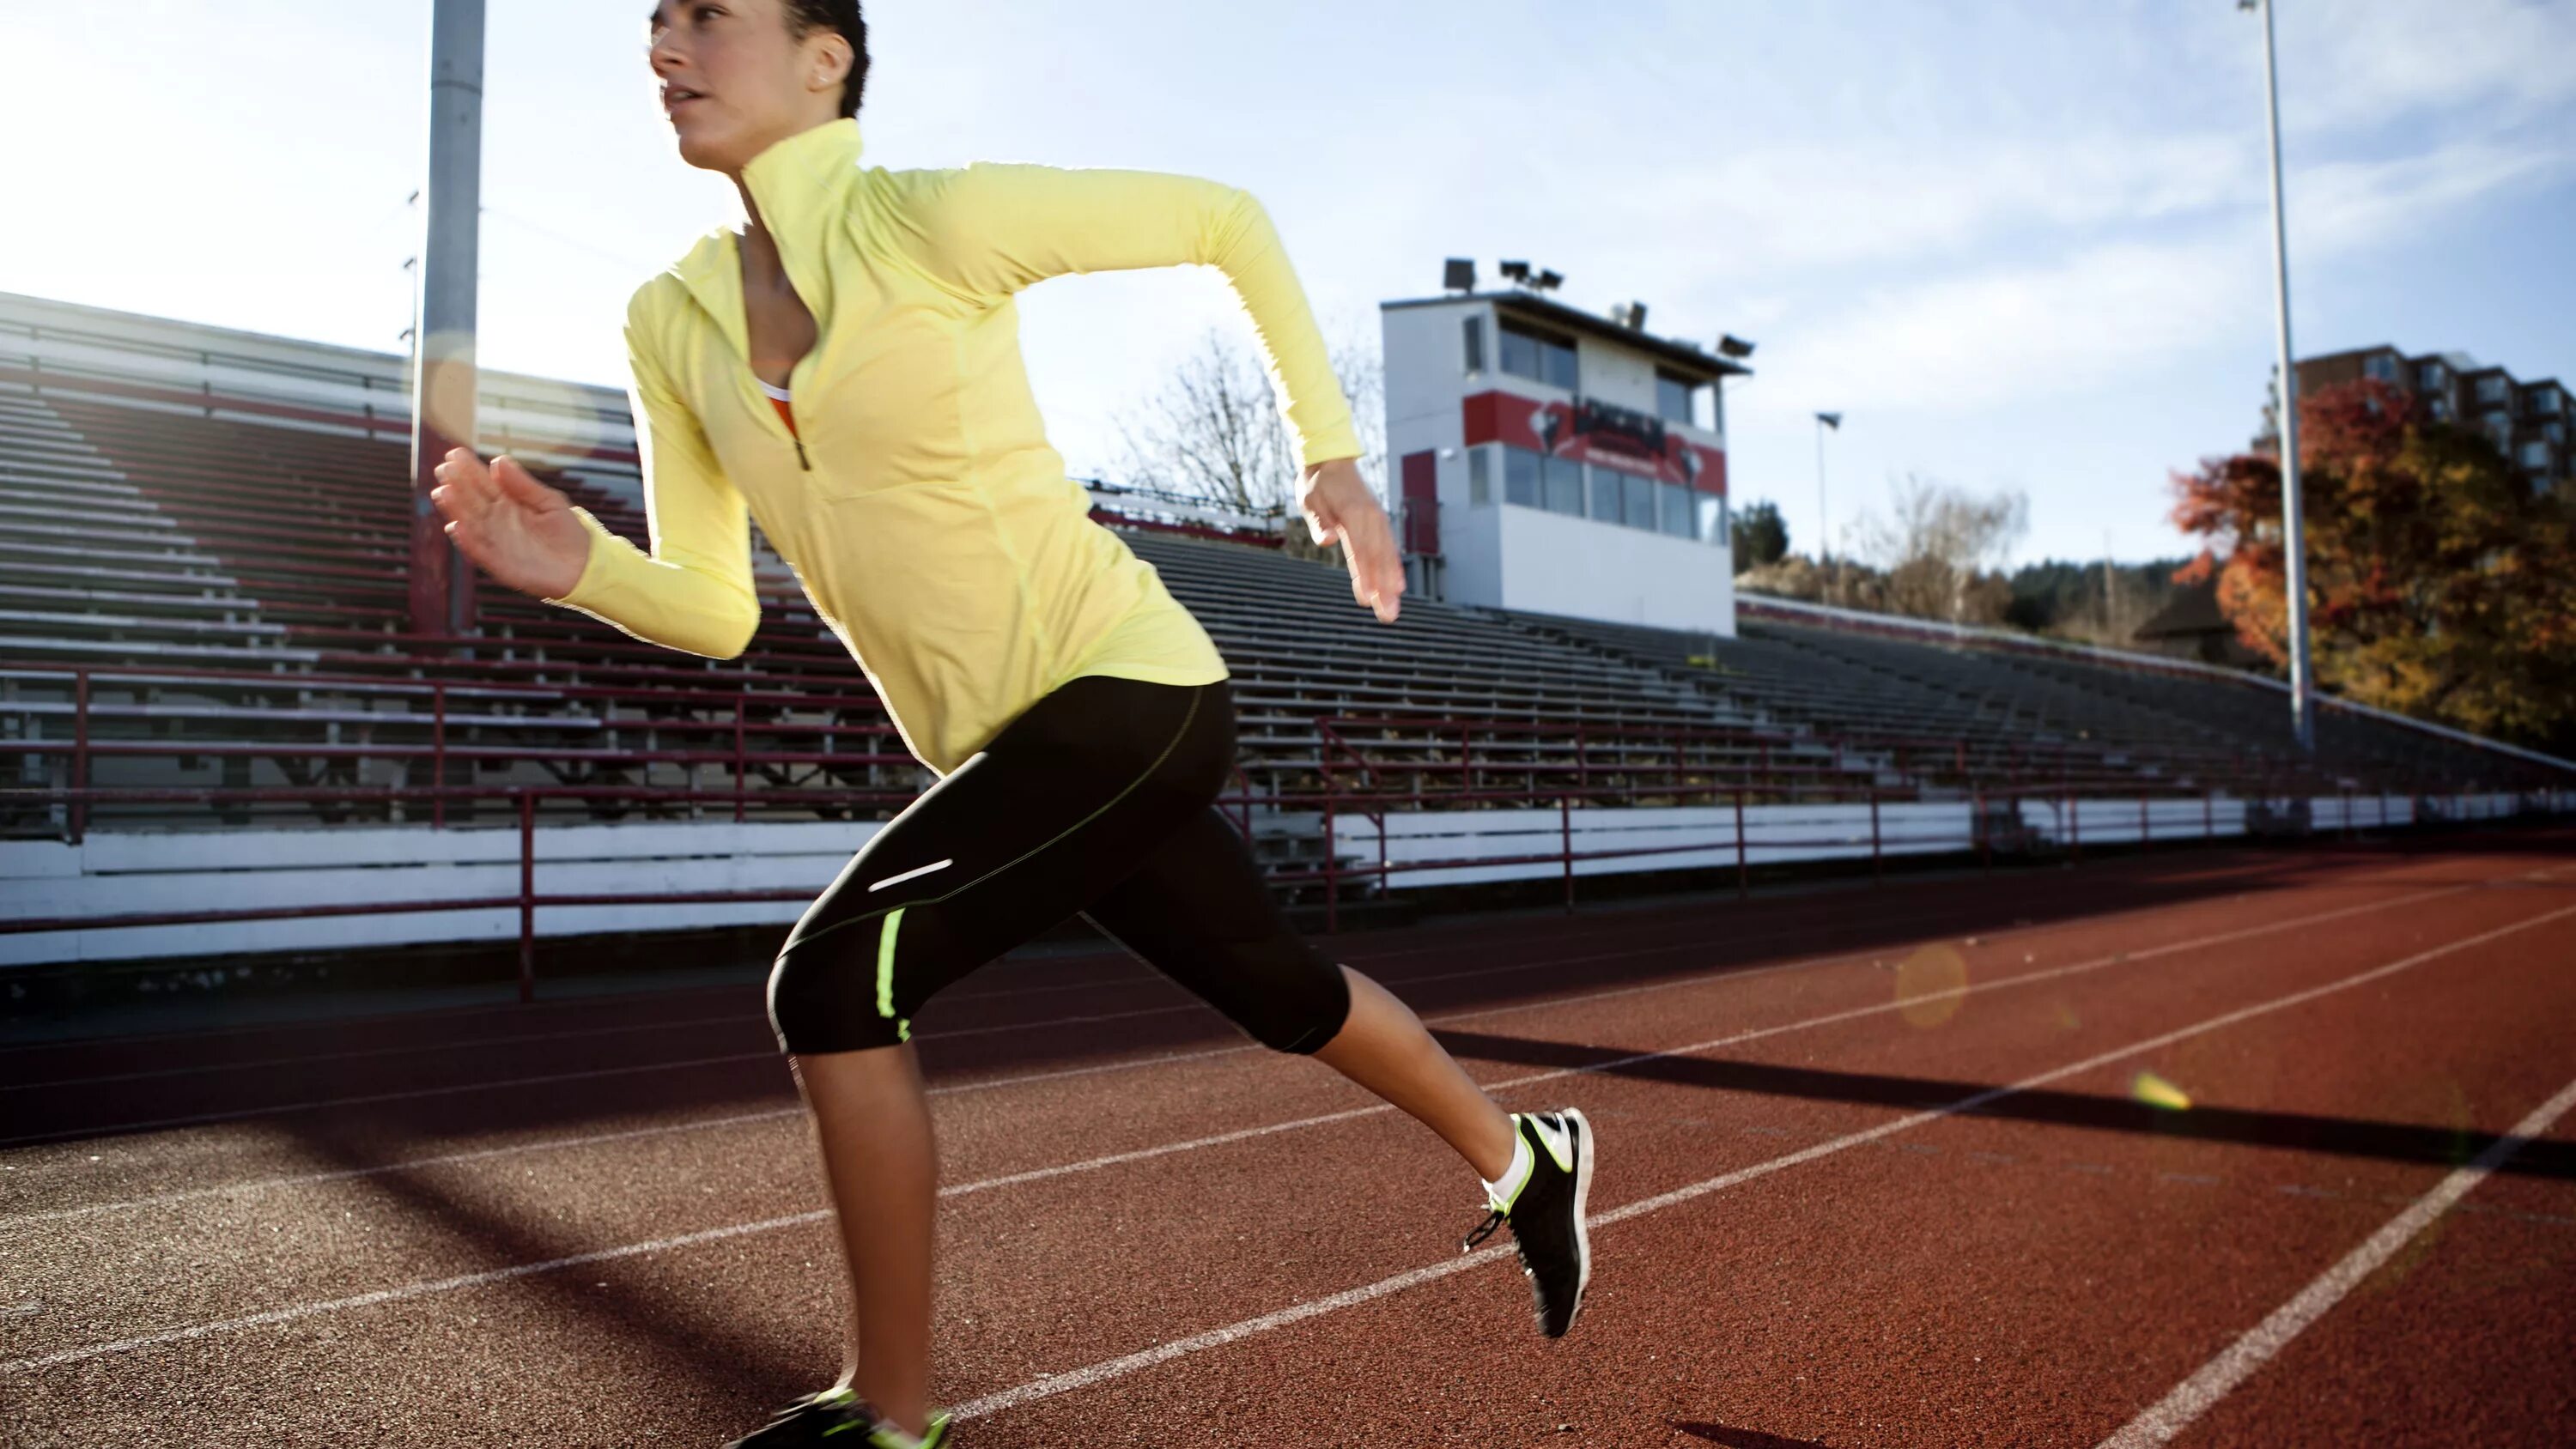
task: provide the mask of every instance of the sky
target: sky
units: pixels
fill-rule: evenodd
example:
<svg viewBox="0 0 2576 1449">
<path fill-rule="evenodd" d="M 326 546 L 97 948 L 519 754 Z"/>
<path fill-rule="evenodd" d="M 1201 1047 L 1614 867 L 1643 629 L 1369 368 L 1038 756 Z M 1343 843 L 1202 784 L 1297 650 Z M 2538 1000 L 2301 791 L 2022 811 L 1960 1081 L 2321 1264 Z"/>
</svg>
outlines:
<svg viewBox="0 0 2576 1449">
<path fill-rule="evenodd" d="M 872 0 L 872 77 L 861 121 L 869 161 L 897 168 L 1002 159 L 1215 176 L 1262 198 L 1335 341 L 1374 341 L 1379 301 L 1436 294 L 1443 257 L 1526 258 L 1567 276 L 1561 300 L 1594 310 L 1643 299 L 1652 332 L 1755 340 L 1754 375 L 1726 393 L 1735 501 L 1778 502 L 1802 551 L 1818 533 L 1817 410 L 1845 415 L 1823 458 L 1835 535 L 1904 475 L 2029 496 L 2031 527 L 2015 556 L 2145 559 L 2189 551 L 2167 521 L 2171 471 L 2242 446 L 2255 427 L 2275 346 L 2260 19 L 2225 0 L 1927 6 L 1900 0 L 1306 1 L 1293 7 L 1180 0 Z M 409 319 L 424 148 L 429 0 L 137 0 L 9 9 L 11 76 L 0 106 L 0 289 L 393 352 Z M 2301 356 L 2390 341 L 2576 382 L 2576 0 L 2279 0 L 2294 336 Z M 728 183 L 679 164 L 649 87 L 639 0 L 501 0 L 488 6 L 480 356 L 488 366 L 623 386 L 622 315 L 632 288 L 736 212 Z M 1119 420 L 1213 327 L 1250 331 L 1216 273 L 1194 268 L 1051 280 L 1023 297 L 1025 353 L 1052 436 L 1078 474 L 1115 463 Z"/>
</svg>

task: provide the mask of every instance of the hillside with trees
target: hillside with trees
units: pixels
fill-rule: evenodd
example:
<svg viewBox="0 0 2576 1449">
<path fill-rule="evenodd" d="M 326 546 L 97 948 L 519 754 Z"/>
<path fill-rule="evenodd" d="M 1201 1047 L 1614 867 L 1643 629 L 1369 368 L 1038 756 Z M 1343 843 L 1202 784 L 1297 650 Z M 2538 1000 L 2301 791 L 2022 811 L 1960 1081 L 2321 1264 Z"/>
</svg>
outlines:
<svg viewBox="0 0 2576 1449">
<path fill-rule="evenodd" d="M 2407 391 L 2364 378 L 2299 400 L 2312 657 L 2317 685 L 2363 703 L 2562 753 L 2576 747 L 2576 522 L 2564 500 L 2529 489 L 2484 434 L 2440 423 Z M 2278 459 L 2266 451 L 2206 459 L 2198 470 L 2175 475 L 2175 524 L 2210 545 L 2186 578 L 2215 577 L 2220 605 L 2246 645 L 2277 664 L 2288 658 L 2285 558 L 2279 527 L 2283 487 Z"/>
</svg>

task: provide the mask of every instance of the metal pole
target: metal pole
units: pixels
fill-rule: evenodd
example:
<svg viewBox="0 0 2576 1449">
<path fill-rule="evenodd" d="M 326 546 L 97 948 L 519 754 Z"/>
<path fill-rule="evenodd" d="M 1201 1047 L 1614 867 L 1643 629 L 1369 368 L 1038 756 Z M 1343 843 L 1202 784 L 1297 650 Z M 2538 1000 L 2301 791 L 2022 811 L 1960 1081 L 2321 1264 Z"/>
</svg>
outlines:
<svg viewBox="0 0 2576 1449">
<path fill-rule="evenodd" d="M 427 493 L 435 484 L 434 470 L 450 447 L 475 445 L 477 383 L 475 353 L 479 235 L 479 171 L 484 38 L 484 0 L 433 0 L 429 100 L 429 151 L 423 201 L 425 231 L 421 267 L 421 309 L 414 337 L 409 628 L 418 635 L 453 637 L 472 627 L 474 571 L 459 558 Z"/>
<path fill-rule="evenodd" d="M 1819 503 L 1819 528 L 1818 551 L 1819 563 L 1830 564 L 1830 533 L 1825 452 L 1825 423 L 1820 415 L 1816 421 Z"/>
<path fill-rule="evenodd" d="M 2264 24 L 2267 134 L 2270 151 L 2272 212 L 2275 248 L 2279 378 L 2277 416 L 2280 437 L 2291 684 L 2294 738 L 2303 753 L 2314 753 L 2314 722 L 2311 698 L 2304 538 L 2297 433 L 2297 385 L 2293 361 L 2272 0 L 2258 0 Z"/>
<path fill-rule="evenodd" d="M 90 675 L 86 667 L 75 671 L 74 749 L 70 783 L 73 794 L 68 813 L 69 843 L 76 846 L 84 842 L 88 808 L 86 793 L 90 772 L 89 749 Z"/>
<path fill-rule="evenodd" d="M 518 1000 L 524 1005 L 534 1000 L 533 962 L 534 886 L 534 816 L 536 800 L 532 792 L 522 791 L 519 800 L 519 819 L 521 858 L 519 911 L 520 917 Z"/>
<path fill-rule="evenodd" d="M 1325 868 L 1326 902 L 1326 933 L 1328 937 L 1337 935 L 1338 921 L 1338 883 L 1339 871 L 1336 838 L 1334 801 L 1328 793 L 1324 801 L 1323 832 L 1326 855 Z"/>
<path fill-rule="evenodd" d="M 1738 894 L 1740 899 L 1749 892 L 1749 871 L 1745 832 L 1745 793 L 1740 784 L 1734 792 L 1734 815 Z"/>
<path fill-rule="evenodd" d="M 1564 908 L 1571 915 L 1575 907 L 1575 892 L 1570 830 L 1570 797 L 1560 796 L 1561 854 L 1563 862 Z"/>
<path fill-rule="evenodd" d="M 1870 815 L 1872 830 L 1872 855 L 1873 877 L 1877 878 L 1882 875 L 1882 856 L 1879 793 L 1874 787 L 1870 794 Z"/>
<path fill-rule="evenodd" d="M 433 829 L 444 829 L 445 823 L 446 754 L 445 750 L 446 686 L 443 680 L 433 684 L 433 785 L 439 792 L 433 799 Z"/>
</svg>

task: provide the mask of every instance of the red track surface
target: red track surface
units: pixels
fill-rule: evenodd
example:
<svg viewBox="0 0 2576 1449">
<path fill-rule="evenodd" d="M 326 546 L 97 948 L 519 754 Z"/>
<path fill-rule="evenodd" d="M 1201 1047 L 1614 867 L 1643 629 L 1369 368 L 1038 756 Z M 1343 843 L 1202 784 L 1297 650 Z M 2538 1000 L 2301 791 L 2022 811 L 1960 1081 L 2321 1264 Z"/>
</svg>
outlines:
<svg viewBox="0 0 2576 1449">
<path fill-rule="evenodd" d="M 1508 1258 L 1459 1259 L 1476 1185 L 1431 1138 L 1310 1062 L 1269 1056 L 1121 958 L 1009 962 L 984 972 L 921 1021 L 945 1156 L 938 1394 L 968 1410 L 962 1446 L 2098 1444 L 2170 1394 L 2576 1078 L 2576 839 L 2561 832 L 2450 841 L 2441 849 L 2179 855 L 1797 896 L 1502 920 L 1345 939 L 1345 957 L 1399 988 L 1509 1106 L 1582 1105 L 1601 1134 L 1592 1300 L 1569 1340 L 1540 1341 Z M 715 1444 L 837 1367 L 838 1271 L 806 1130 L 750 988 L 0 1050 L 0 1444 Z M 2504 1160 L 2222 1393 L 2195 1398 L 2176 1444 L 2566 1445 L 2576 1427 L 2576 1112 Z M 2131 1100 L 2141 1070 L 2191 1095 L 2180 1113 Z"/>
</svg>

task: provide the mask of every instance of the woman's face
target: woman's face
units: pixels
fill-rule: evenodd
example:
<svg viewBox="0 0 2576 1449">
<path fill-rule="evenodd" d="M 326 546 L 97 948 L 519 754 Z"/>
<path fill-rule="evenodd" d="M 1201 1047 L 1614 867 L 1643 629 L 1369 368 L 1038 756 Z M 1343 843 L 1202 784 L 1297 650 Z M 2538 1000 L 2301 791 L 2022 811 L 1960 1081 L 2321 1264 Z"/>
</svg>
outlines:
<svg viewBox="0 0 2576 1449">
<path fill-rule="evenodd" d="M 800 41 L 791 34 L 783 0 L 659 0 L 649 22 L 650 63 L 660 86 L 660 99 L 686 163 L 704 169 L 734 173 L 775 142 L 838 118 L 842 83 L 852 58 L 847 40 L 832 31 L 817 29 Z"/>
</svg>

